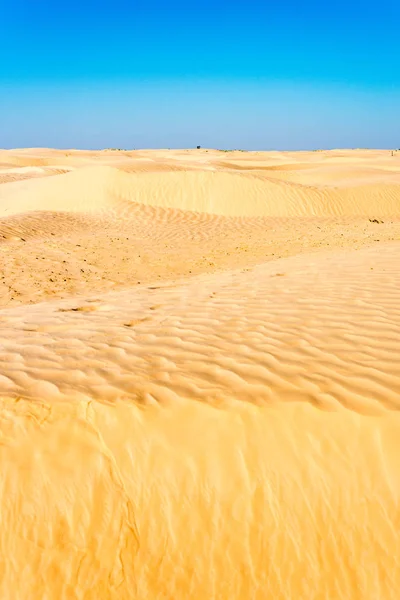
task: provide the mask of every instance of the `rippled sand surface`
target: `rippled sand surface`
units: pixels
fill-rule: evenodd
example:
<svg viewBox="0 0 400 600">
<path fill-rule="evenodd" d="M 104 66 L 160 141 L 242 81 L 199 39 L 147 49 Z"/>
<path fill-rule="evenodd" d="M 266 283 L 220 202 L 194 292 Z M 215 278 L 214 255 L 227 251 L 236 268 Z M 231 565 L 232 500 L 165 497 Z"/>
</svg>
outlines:
<svg viewBox="0 0 400 600">
<path fill-rule="evenodd" d="M 400 151 L 339 151 L 308 153 L 258 153 L 202 151 L 85 152 L 39 149 L 0 152 L 0 598 L 215 599 L 397 599 L 400 586 L 399 554 L 400 444 Z"/>
</svg>

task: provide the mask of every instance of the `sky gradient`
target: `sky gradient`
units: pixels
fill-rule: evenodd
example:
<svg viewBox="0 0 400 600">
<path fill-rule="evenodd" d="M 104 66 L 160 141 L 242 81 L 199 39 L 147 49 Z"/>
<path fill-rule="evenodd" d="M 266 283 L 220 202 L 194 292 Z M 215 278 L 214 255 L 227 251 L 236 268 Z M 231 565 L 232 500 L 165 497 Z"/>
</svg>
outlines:
<svg viewBox="0 0 400 600">
<path fill-rule="evenodd" d="M 94 2 L 86 0 L 59 3 L 47 1 L 15 0 L 11 3 L 0 0 L 0 148 L 41 146 L 95 148 L 193 147 L 199 144 L 205 147 L 255 149 L 303 149 L 349 147 L 400 148 L 400 2 L 391 0 L 381 3 L 337 0 L 333 2 L 288 0 L 284 3 L 255 0 L 240 3 L 233 0 L 173 0 Z"/>
</svg>

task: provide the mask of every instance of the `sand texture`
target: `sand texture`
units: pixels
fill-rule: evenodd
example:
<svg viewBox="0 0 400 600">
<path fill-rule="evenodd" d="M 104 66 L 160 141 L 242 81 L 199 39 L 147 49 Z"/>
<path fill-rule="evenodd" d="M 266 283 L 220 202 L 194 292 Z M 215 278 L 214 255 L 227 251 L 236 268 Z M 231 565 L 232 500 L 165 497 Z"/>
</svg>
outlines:
<svg viewBox="0 0 400 600">
<path fill-rule="evenodd" d="M 0 599 L 266 600 L 398 600 L 400 583 L 400 153 L 367 150 L 285 153 L 198 151 L 82 151 L 24 149 L 0 152 Z"/>
</svg>

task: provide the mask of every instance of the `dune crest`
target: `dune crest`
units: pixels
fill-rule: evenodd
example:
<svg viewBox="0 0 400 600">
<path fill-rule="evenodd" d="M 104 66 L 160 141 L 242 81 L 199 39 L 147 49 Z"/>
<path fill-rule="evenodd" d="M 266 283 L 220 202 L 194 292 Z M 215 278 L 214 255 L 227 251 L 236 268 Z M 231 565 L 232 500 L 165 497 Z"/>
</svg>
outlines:
<svg viewBox="0 0 400 600">
<path fill-rule="evenodd" d="M 96 166 L 81 166 L 59 176 L 12 182 L 0 186 L 0 214 L 13 214 L 36 210 L 78 211 L 82 212 L 118 209 L 121 203 L 132 202 L 146 205 L 239 217 L 356 216 L 394 216 L 400 213 L 400 166 L 395 170 L 383 167 L 379 170 L 364 163 L 358 174 L 361 184 L 357 184 L 357 168 L 353 167 L 352 176 L 347 172 L 343 175 L 343 169 L 332 169 L 331 164 L 296 163 L 263 166 L 215 160 L 203 161 L 195 168 L 193 161 L 169 163 L 153 161 L 153 167 L 139 158 L 128 161 L 124 157 L 119 163 L 114 161 Z M 296 168 L 300 173 L 314 171 L 307 181 L 295 181 Z M 324 177 L 328 178 L 330 185 L 321 185 Z"/>
</svg>

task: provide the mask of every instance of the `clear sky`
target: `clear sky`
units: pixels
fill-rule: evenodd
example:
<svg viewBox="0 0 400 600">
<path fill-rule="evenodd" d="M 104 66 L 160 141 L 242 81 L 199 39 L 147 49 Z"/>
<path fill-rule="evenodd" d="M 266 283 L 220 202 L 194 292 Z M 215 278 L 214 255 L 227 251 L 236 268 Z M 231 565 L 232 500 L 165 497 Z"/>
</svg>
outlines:
<svg viewBox="0 0 400 600">
<path fill-rule="evenodd" d="M 356 147 L 400 148 L 400 0 L 273 0 L 115 0 L 111 1 L 77 0 L 58 2 L 47 0 L 0 0 L 0 148 L 38 146 L 96 148 L 192 147 L 198 145 L 206 147 L 254 149 L 294 149 Z"/>
</svg>

